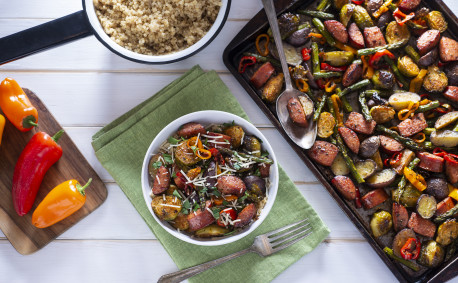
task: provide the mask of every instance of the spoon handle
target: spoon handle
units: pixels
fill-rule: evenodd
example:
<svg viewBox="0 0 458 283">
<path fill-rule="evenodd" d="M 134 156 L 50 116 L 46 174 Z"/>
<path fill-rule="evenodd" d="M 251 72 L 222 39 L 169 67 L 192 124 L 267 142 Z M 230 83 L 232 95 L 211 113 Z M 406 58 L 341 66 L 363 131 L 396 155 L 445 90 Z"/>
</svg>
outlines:
<svg viewBox="0 0 458 283">
<path fill-rule="evenodd" d="M 274 38 L 278 53 L 280 59 L 283 72 L 286 85 L 286 90 L 290 90 L 293 89 L 290 75 L 284 51 L 281 37 L 278 25 L 277 18 L 274 5 L 272 0 L 261 0 L 263 4 L 265 12 L 266 12 L 268 19 Z"/>
</svg>

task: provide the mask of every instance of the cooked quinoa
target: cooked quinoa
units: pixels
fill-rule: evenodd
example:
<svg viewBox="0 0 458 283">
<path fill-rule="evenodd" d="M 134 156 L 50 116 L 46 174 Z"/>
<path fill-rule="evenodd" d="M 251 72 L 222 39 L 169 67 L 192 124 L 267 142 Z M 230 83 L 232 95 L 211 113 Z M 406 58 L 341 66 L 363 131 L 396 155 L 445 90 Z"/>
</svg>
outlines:
<svg viewBox="0 0 458 283">
<path fill-rule="evenodd" d="M 221 0 L 94 0 L 94 4 L 98 18 L 105 32 L 118 44 L 134 52 L 149 55 L 161 55 L 176 52 L 184 49 L 192 45 L 202 38 L 209 31 L 217 16 L 221 6 Z"/>
</svg>

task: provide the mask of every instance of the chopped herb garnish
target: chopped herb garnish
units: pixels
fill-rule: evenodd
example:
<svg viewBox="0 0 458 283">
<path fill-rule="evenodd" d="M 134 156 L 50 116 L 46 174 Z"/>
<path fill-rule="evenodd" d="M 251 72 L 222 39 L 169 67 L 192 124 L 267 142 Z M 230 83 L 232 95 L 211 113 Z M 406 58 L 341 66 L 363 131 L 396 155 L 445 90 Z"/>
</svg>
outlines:
<svg viewBox="0 0 458 283">
<path fill-rule="evenodd" d="M 153 163 L 152 166 L 154 169 L 157 169 L 161 167 L 162 166 L 162 162 L 161 161 L 157 161 Z"/>
<path fill-rule="evenodd" d="M 223 126 L 226 127 L 230 127 L 235 125 L 235 121 L 234 120 L 230 123 L 223 123 Z"/>
<path fill-rule="evenodd" d="M 172 177 L 172 178 L 176 178 L 177 177 L 176 172 L 173 172 Z"/>
<path fill-rule="evenodd" d="M 213 191 L 214 192 L 212 192 L 214 196 L 219 197 L 221 196 L 221 194 L 215 187 Z"/>
<path fill-rule="evenodd" d="M 241 167 L 238 163 L 234 163 L 232 167 L 236 170 L 240 170 L 241 168 Z"/>
<path fill-rule="evenodd" d="M 262 151 L 261 155 L 262 157 L 266 157 L 270 155 L 269 154 L 267 151 Z"/>
<path fill-rule="evenodd" d="M 171 155 L 167 154 L 163 154 L 164 162 L 165 160 L 166 164 L 170 164 L 169 165 L 173 164 L 173 161 Z"/>
<path fill-rule="evenodd" d="M 191 203 L 190 205 L 189 200 L 185 200 L 182 205 L 182 208 L 181 213 L 186 214 L 190 213 L 189 212 L 190 207 L 191 209 Z"/>
<path fill-rule="evenodd" d="M 221 209 L 216 207 L 212 207 L 214 208 L 211 208 L 212 213 L 214 218 L 217 219 L 219 218 L 219 216 Z"/>
<path fill-rule="evenodd" d="M 176 139 L 173 137 L 169 137 L 168 141 L 170 144 L 175 145 L 179 143 L 181 141 L 177 139 Z"/>
<path fill-rule="evenodd" d="M 260 168 L 256 168 L 255 172 L 252 174 L 259 177 L 261 177 L 260 170 Z"/>
<path fill-rule="evenodd" d="M 192 149 L 193 153 L 197 153 L 196 152 L 198 148 L 195 146 L 191 146 L 190 148 Z"/>
<path fill-rule="evenodd" d="M 179 194 L 178 190 L 174 190 L 173 193 L 173 195 L 180 199 L 182 199 L 181 195 Z"/>
<path fill-rule="evenodd" d="M 195 203 L 193 209 L 193 211 L 197 211 L 200 207 L 199 203 Z"/>
<path fill-rule="evenodd" d="M 202 190 L 201 188 L 200 193 L 204 194 L 207 193 L 208 189 L 208 188 L 204 186 L 203 188 L 202 186 Z"/>
<path fill-rule="evenodd" d="M 222 204 L 224 205 L 222 206 L 227 206 L 231 203 L 227 202 L 229 201 L 223 200 Z"/>
<path fill-rule="evenodd" d="M 241 199 L 240 197 L 238 200 L 239 203 L 243 203 L 245 201 L 249 195 L 246 191 L 243 197 L 242 195 Z"/>
</svg>

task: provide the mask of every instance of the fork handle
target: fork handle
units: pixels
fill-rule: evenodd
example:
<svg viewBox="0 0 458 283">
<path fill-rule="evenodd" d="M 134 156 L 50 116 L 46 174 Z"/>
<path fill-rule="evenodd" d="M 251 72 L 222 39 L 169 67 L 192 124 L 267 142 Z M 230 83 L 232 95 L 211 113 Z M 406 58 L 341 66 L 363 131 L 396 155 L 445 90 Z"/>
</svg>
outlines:
<svg viewBox="0 0 458 283">
<path fill-rule="evenodd" d="M 211 268 L 238 257 L 253 251 L 251 247 L 246 249 L 245 249 L 218 259 L 217 259 L 204 263 L 175 272 L 164 275 L 159 278 L 158 283 L 171 283 L 180 282 L 184 280 L 200 273 Z"/>
</svg>

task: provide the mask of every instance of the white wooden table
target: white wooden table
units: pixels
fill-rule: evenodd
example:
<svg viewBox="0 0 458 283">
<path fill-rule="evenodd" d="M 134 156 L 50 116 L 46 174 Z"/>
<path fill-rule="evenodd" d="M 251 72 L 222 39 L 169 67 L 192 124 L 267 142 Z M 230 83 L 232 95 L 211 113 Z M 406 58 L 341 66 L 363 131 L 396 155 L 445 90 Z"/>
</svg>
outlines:
<svg viewBox="0 0 458 283">
<path fill-rule="evenodd" d="M 259 0 L 233 0 L 229 19 L 219 36 L 202 52 L 184 61 L 164 66 L 151 66 L 134 63 L 121 58 L 109 51 L 92 36 L 0 67 L 0 79 L 9 76 L 14 78 L 23 86 L 34 90 L 60 122 L 79 148 L 107 185 L 109 192 L 107 201 L 97 210 L 43 249 L 32 255 L 24 256 L 17 253 L 0 231 L 0 282 L 154 282 L 163 274 L 176 271 L 176 266 L 111 177 L 102 167 L 96 158 L 90 143 L 93 134 L 120 115 L 146 99 L 196 64 L 200 64 L 205 70 L 215 69 L 248 113 L 250 118 L 271 142 L 283 167 L 301 191 L 332 231 L 329 237 L 317 249 L 294 264 L 277 278 L 274 282 L 392 282 L 396 279 L 318 181 L 306 167 L 221 62 L 223 49 L 238 32 L 261 8 Z M 80 0 L 57 1 L 53 0 L 3 0 L 0 7 L 0 37 L 4 36 L 80 10 L 82 5 Z M 446 0 L 448 4 L 458 13 L 457 0 Z"/>
</svg>

